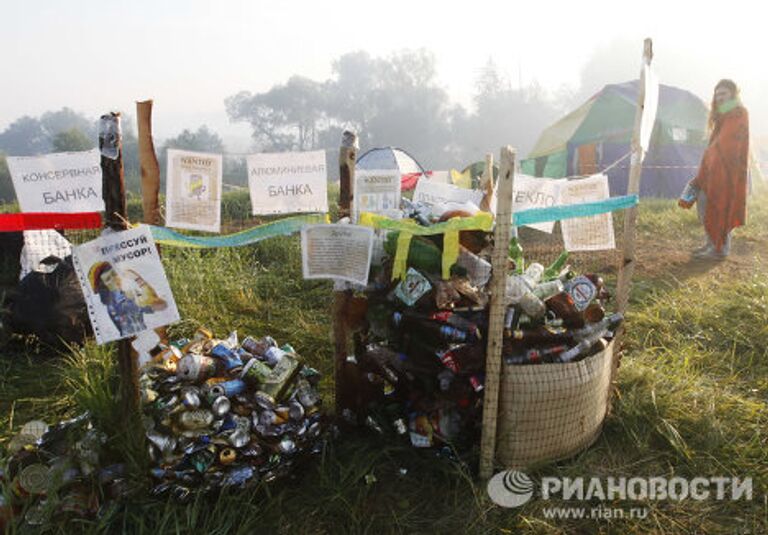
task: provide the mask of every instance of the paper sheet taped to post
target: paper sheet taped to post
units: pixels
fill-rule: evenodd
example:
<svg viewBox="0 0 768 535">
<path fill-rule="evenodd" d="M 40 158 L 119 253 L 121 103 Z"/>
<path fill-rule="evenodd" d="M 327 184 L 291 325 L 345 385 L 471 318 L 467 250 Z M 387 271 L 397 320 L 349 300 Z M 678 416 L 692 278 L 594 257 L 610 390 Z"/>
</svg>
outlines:
<svg viewBox="0 0 768 535">
<path fill-rule="evenodd" d="M 449 184 L 430 179 L 421 178 L 417 183 L 413 196 L 413 200 L 417 202 L 422 202 L 429 205 L 437 205 L 451 202 L 460 203 L 464 203 L 468 201 L 479 207 L 484 195 L 483 191 L 462 188 Z"/>
<path fill-rule="evenodd" d="M 30 157 L 8 157 L 7 162 L 19 203 L 22 212 L 49 212 L 62 213 L 95 212 L 105 210 L 102 195 L 102 173 L 100 165 L 100 155 L 97 148 L 89 151 L 56 153 Z"/>
<path fill-rule="evenodd" d="M 567 251 L 589 251 L 615 249 L 615 241 L 612 214 L 607 213 L 593 216 L 561 220 L 561 224 L 564 246 Z M 604 200 L 610 197 L 607 175 L 599 174 L 581 179 L 564 181 L 560 186 L 560 204 L 564 205 Z"/>
<path fill-rule="evenodd" d="M 303 275 L 305 279 L 333 279 L 363 285 L 367 284 L 371 261 L 374 232 L 372 228 L 353 225 L 333 224 L 331 225 L 307 225 L 302 229 L 301 236 Z"/>
<path fill-rule="evenodd" d="M 222 155 L 168 149 L 167 154 L 168 161 L 166 189 L 166 226 L 171 227 L 212 232 L 220 232 L 222 184 Z"/>
<path fill-rule="evenodd" d="M 379 170 L 357 169 L 355 175 L 353 212 L 355 221 L 361 212 L 369 212 L 395 218 L 400 218 L 401 184 L 401 177 L 398 170 Z"/>
<path fill-rule="evenodd" d="M 107 234 L 97 239 L 73 248 L 73 262 L 84 296 L 96 339 L 99 344 L 130 337 L 148 329 L 154 329 L 179 321 L 179 314 L 152 236 L 148 226 L 141 225 L 133 229 Z"/>
<path fill-rule="evenodd" d="M 247 157 L 248 177 L 253 215 L 265 214 L 315 212 L 328 212 L 326 159 L 324 150 L 319 151 L 251 154 Z"/>
<path fill-rule="evenodd" d="M 513 213 L 528 209 L 545 208 L 558 204 L 559 194 L 559 185 L 563 180 L 535 177 L 516 173 L 513 185 Z M 552 233 L 554 226 L 554 221 L 525 225 L 545 233 Z M 496 213 L 497 196 L 495 189 L 491 202 L 492 212 Z"/>
</svg>

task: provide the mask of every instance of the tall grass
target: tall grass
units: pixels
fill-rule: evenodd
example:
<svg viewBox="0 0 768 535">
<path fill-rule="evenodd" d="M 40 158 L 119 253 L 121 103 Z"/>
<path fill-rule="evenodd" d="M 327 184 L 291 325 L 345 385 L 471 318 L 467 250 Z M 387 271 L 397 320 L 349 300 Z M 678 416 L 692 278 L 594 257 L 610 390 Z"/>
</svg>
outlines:
<svg viewBox="0 0 768 535">
<path fill-rule="evenodd" d="M 490 504 L 481 482 L 475 481 L 471 456 L 465 466 L 438 457 L 435 451 L 421 451 L 364 434 L 343 433 L 289 479 L 241 492 L 201 495 L 188 505 L 148 498 L 146 479 L 138 478 L 139 488 L 126 502 L 109 506 L 99 518 L 45 526 L 49 533 L 131 532 L 138 533 L 500 533 L 768 533 L 765 489 L 768 484 L 768 275 L 759 263 L 729 273 L 728 266 L 693 277 L 660 278 L 640 272 L 619 376 L 618 395 L 601 437 L 593 447 L 570 460 L 537 468 L 531 476 L 609 477 L 634 476 L 752 476 L 755 488 L 753 501 L 667 501 L 643 503 L 652 510 L 647 520 L 546 520 L 541 508 L 558 504 L 534 500 L 520 509 L 505 510 Z M 332 344 L 330 330 L 330 283 L 301 280 L 298 238 L 277 238 L 247 248 L 205 251 L 164 248 L 163 261 L 184 321 L 170 329 L 173 336 L 185 335 L 202 323 L 223 336 L 232 328 L 243 334 L 270 334 L 282 342 L 291 342 L 310 364 L 324 372 L 323 395 L 332 400 Z M 28 418 L 41 417 L 50 422 L 87 409 L 110 436 L 107 455 L 128 459 L 137 476 L 142 473 L 143 454 L 120 426 L 113 351 L 90 344 L 53 359 L 33 354 L 18 339 L 0 362 L 0 437 L 5 443 Z M 676 209 L 671 201 L 644 202 L 640 218 L 641 243 L 693 243 L 701 231 L 694 214 Z M 741 239 L 765 247 L 768 212 L 753 206 L 751 226 L 739 231 Z M 236 198 L 230 210 L 243 210 Z"/>
</svg>

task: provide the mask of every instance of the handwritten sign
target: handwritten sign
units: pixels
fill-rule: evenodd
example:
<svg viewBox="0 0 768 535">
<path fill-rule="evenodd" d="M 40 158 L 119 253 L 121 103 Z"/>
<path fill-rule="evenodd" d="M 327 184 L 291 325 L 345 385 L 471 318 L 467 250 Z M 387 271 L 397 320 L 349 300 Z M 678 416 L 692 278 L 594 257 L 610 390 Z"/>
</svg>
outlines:
<svg viewBox="0 0 768 535">
<path fill-rule="evenodd" d="M 104 204 L 102 194 L 102 174 L 100 164 L 100 155 L 97 148 L 89 151 L 57 153 L 31 157 L 8 157 L 7 161 L 19 204 L 22 212 L 44 212 L 67 213 L 104 211 Z"/>
<path fill-rule="evenodd" d="M 179 314 L 153 239 L 149 227 L 142 225 L 133 229 L 105 235 L 97 239 L 73 248 L 73 262 L 83 293 L 97 342 L 101 344 L 125 338 L 178 321 Z"/>
<path fill-rule="evenodd" d="M 312 212 L 328 212 L 327 176 L 325 152 L 321 150 L 308 152 L 264 153 L 247 156 L 248 178 L 253 214 L 266 214 Z"/>
<path fill-rule="evenodd" d="M 535 208 L 544 208 L 552 206 L 558 203 L 558 186 L 561 181 L 518 174 L 515 178 L 513 186 L 513 210 L 514 212 Z M 552 233 L 554 226 L 554 222 L 546 222 L 529 225 L 529 227 L 548 233 Z"/>
<path fill-rule="evenodd" d="M 589 251 L 615 249 L 615 241 L 612 214 L 606 213 L 593 216 L 562 220 L 561 224 L 564 246 L 567 251 Z M 604 200 L 610 197 L 607 175 L 599 174 L 582 179 L 564 181 L 560 188 L 560 198 L 561 204 L 571 204 Z"/>
<path fill-rule="evenodd" d="M 400 214 L 399 210 L 401 197 L 401 177 L 399 172 L 395 170 L 379 170 L 357 169 L 355 175 L 353 215 L 356 221 L 360 212 L 369 212 L 398 218 Z"/>
<path fill-rule="evenodd" d="M 430 179 L 421 178 L 418 182 L 414 191 L 413 200 L 417 202 L 421 202 L 430 205 L 436 205 L 451 202 L 462 204 L 468 201 L 479 207 L 484 195 L 483 191 L 462 188 Z"/>
<path fill-rule="evenodd" d="M 222 185 L 222 155 L 168 149 L 167 154 L 168 160 L 166 190 L 166 226 L 171 227 L 214 232 L 220 232 Z"/>
<path fill-rule="evenodd" d="M 372 228 L 353 225 L 333 224 L 335 225 L 308 225 L 303 228 L 301 234 L 302 257 L 303 275 L 305 279 L 330 279 L 350 282 L 362 285 L 367 284 L 371 261 L 374 232 Z"/>
</svg>

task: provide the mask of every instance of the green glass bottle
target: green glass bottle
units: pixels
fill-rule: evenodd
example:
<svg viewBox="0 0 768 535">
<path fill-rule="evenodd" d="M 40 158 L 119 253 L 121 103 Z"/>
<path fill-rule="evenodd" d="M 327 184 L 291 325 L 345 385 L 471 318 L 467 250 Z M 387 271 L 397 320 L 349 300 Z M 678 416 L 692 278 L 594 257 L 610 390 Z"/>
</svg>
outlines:
<svg viewBox="0 0 768 535">
<path fill-rule="evenodd" d="M 515 265 L 514 274 L 522 274 L 525 268 L 525 260 L 523 254 L 523 249 L 517 237 L 513 237 L 510 241 L 509 248 L 509 256 L 513 261 Z"/>
<path fill-rule="evenodd" d="M 542 276 L 542 281 L 545 282 L 553 280 L 558 277 L 560 273 L 565 266 L 569 256 L 569 251 L 563 251 L 558 257 L 551 265 L 546 268 Z"/>
</svg>

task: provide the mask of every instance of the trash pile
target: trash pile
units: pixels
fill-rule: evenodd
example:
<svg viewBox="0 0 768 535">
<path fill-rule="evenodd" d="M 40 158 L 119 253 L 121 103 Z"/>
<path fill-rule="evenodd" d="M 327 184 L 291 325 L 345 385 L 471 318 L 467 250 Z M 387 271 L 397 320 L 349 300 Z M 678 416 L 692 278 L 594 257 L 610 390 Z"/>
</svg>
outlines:
<svg viewBox="0 0 768 535">
<path fill-rule="evenodd" d="M 10 457 L 4 479 L 4 486 L 11 491 L 4 493 L 3 499 L 8 500 L 0 505 L 0 527 L 8 526 L 12 517 L 20 513 L 26 505 L 24 519 L 28 525 L 38 526 L 49 520 L 62 521 L 69 518 L 93 517 L 98 511 L 102 502 L 125 495 L 127 487 L 124 464 L 105 464 L 104 445 L 107 439 L 106 435 L 94 427 L 89 414 L 85 413 L 77 417 L 49 427 L 45 422 L 36 420 L 26 423 L 8 445 Z"/>
<path fill-rule="evenodd" d="M 224 340 L 217 340 L 206 328 L 199 328 L 191 339 L 178 340 L 166 346 L 159 346 L 141 378 L 144 421 L 150 457 L 153 464 L 152 475 L 156 482 L 151 491 L 153 495 L 172 494 L 177 501 L 184 502 L 194 491 L 228 487 L 242 487 L 260 481 L 270 481 L 288 472 L 304 453 L 318 453 L 322 449 L 325 424 L 321 410 L 321 399 L 316 388 L 320 378 L 319 372 L 307 366 L 290 345 L 279 346 L 269 335 L 258 340 L 248 336 L 239 343 L 236 332 Z"/>
<path fill-rule="evenodd" d="M 392 432 L 407 438 L 415 448 L 452 446 L 460 450 L 476 445 L 481 429 L 491 267 L 492 234 L 479 231 L 460 231 L 460 254 L 447 281 L 441 277 L 442 236 L 413 236 L 407 258 L 407 272 L 402 280 L 391 280 L 392 266 L 398 240 L 398 232 L 389 232 L 384 241 L 385 255 L 381 265 L 376 268 L 366 291 L 368 301 L 367 328 L 357 335 L 354 360 L 362 380 L 362 395 L 366 425 L 380 434 Z M 505 301 L 507 306 L 503 345 L 503 359 L 509 366 L 550 362 L 575 362 L 603 349 L 622 320 L 619 314 L 607 315 L 604 307 L 610 296 L 601 277 L 592 274 L 576 275 L 567 264 L 568 253 L 564 253 L 547 268 L 538 263 L 525 264 L 520 244 L 514 238 L 510 245 Z M 434 210 L 406 201 L 404 214 L 425 226 L 435 223 Z M 471 214 L 458 210 L 444 210 L 438 221 Z"/>
</svg>

